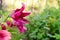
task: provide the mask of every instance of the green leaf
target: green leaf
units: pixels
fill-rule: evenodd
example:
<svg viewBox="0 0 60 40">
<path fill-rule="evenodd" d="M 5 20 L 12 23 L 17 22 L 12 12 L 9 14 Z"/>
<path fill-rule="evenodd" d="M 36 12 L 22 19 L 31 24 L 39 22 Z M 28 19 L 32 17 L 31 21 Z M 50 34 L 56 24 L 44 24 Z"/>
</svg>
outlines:
<svg viewBox="0 0 60 40">
<path fill-rule="evenodd" d="M 55 38 L 57 39 L 60 39 L 60 34 L 55 34 Z"/>
</svg>

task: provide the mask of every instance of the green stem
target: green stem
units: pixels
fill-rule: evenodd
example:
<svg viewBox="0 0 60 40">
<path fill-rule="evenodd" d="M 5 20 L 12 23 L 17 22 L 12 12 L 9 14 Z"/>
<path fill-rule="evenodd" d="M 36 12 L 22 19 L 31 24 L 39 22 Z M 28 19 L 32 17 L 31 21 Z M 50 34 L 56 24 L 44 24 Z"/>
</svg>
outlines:
<svg viewBox="0 0 60 40">
<path fill-rule="evenodd" d="M 8 18 L 9 17 L 8 15 L 4 21 L 5 22 Z"/>
</svg>

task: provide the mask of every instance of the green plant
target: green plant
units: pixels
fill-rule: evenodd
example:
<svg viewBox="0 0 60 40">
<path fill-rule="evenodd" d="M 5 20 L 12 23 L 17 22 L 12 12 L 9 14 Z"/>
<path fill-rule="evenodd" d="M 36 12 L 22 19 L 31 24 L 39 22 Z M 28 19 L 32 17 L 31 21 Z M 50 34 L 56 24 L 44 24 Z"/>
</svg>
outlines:
<svg viewBox="0 0 60 40">
<path fill-rule="evenodd" d="M 30 24 L 25 26 L 28 26 L 28 33 L 27 31 L 28 35 L 28 39 L 27 40 L 31 39 L 29 40 L 33 39 L 34 40 L 60 40 L 60 35 L 59 37 L 60 33 L 60 13 L 59 9 L 53 8 L 46 8 L 41 14 L 35 13 L 34 12 L 34 16 L 30 17 L 29 16 Z"/>
</svg>

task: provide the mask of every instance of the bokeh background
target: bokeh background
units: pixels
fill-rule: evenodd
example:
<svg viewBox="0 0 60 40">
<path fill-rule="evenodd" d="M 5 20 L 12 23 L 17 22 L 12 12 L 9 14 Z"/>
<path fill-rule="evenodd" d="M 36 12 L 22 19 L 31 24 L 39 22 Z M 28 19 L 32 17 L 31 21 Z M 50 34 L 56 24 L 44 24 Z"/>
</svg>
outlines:
<svg viewBox="0 0 60 40">
<path fill-rule="evenodd" d="M 32 9 L 35 10 L 33 9 L 38 10 L 40 10 L 38 11 L 42 10 L 48 6 L 49 7 L 54 7 L 58 9 L 59 7 L 57 0 L 7 0 L 9 1 L 5 0 L 2 0 L 2 4 L 3 8 L 5 8 L 10 11 L 13 9 L 20 8 L 21 7 L 21 3 L 25 3 L 26 7 L 26 10 L 30 9 L 28 10 Z"/>
<path fill-rule="evenodd" d="M 0 18 L 0 22 L 3 23 L 4 23 L 4 21 L 11 12 L 12 14 L 12 11 L 18 8 L 21 8 L 22 5 L 20 4 L 23 3 L 25 4 L 25 10 L 23 11 L 29 11 L 32 13 L 27 17 L 26 17 L 29 21 L 30 19 L 30 24 L 27 24 L 25 25 L 28 29 L 25 33 L 21 34 L 18 33 L 18 29 L 14 28 L 15 29 L 10 28 L 6 29 L 11 32 L 12 36 L 12 40 L 60 40 L 60 0 L 0 0 L 0 16 L 2 16 L 2 18 Z M 12 20 L 10 18 L 7 20 Z"/>
</svg>

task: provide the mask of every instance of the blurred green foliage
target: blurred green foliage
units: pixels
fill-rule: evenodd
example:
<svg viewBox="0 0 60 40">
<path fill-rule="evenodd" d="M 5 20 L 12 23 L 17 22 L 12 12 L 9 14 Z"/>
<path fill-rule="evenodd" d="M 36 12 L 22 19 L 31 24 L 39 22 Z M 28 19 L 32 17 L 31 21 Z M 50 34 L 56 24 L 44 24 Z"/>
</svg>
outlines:
<svg viewBox="0 0 60 40">
<path fill-rule="evenodd" d="M 25 25 L 28 27 L 28 33 L 27 31 L 28 35 L 29 36 L 26 36 L 30 38 L 26 40 L 32 40 L 30 39 L 37 40 L 60 40 L 60 10 L 55 8 L 46 8 L 46 10 L 45 8 L 43 12 L 39 14 L 40 13 L 35 14 L 37 13 L 34 13 L 34 16 L 29 17 L 30 23 L 29 25 Z"/>
</svg>

